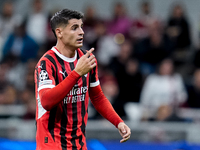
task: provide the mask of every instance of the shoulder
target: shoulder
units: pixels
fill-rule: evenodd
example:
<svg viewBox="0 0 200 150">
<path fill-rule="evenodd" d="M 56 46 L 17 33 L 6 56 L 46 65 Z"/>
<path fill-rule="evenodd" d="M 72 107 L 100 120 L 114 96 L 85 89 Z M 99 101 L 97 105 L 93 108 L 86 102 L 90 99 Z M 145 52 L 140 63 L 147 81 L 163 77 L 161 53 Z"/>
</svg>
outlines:
<svg viewBox="0 0 200 150">
<path fill-rule="evenodd" d="M 157 83 L 161 81 L 160 78 L 160 76 L 156 74 L 152 74 L 148 76 L 147 77 L 145 81 L 146 84 L 152 84 Z"/>
<path fill-rule="evenodd" d="M 175 80 L 175 81 L 179 81 L 180 82 L 181 81 L 182 83 L 183 79 L 182 76 L 179 74 L 177 73 L 173 75 L 173 76 Z"/>
<path fill-rule="evenodd" d="M 147 78 L 147 80 L 155 80 L 159 78 L 159 75 L 155 74 L 150 74 Z"/>
<path fill-rule="evenodd" d="M 175 73 L 173 76 L 174 78 L 181 79 L 182 77 L 179 73 Z"/>
<path fill-rule="evenodd" d="M 56 53 L 51 50 L 48 50 L 47 52 L 43 54 L 43 55 L 39 60 L 37 66 L 39 64 L 40 66 L 40 63 L 45 61 L 45 62 L 49 63 L 53 63 L 52 62 L 51 58 L 52 60 L 55 55 L 54 53 Z"/>
</svg>

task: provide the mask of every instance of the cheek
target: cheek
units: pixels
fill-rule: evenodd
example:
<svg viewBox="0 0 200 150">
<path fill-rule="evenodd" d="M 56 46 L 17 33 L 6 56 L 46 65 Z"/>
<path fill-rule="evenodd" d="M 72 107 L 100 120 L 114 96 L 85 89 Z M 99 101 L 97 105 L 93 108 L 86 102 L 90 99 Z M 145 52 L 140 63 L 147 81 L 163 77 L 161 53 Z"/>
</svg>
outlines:
<svg viewBox="0 0 200 150">
<path fill-rule="evenodd" d="M 69 40 L 72 41 L 76 40 L 75 39 L 75 36 L 71 35 L 70 37 L 69 35 Z"/>
<path fill-rule="evenodd" d="M 71 33 L 69 32 L 65 32 L 64 36 L 63 34 L 63 39 L 64 43 L 70 43 L 74 41 L 75 40 L 75 36 Z"/>
<path fill-rule="evenodd" d="M 77 40 L 76 39 L 74 35 L 69 35 L 69 37 L 68 35 L 66 39 L 67 41 L 65 42 L 73 43 Z"/>
</svg>

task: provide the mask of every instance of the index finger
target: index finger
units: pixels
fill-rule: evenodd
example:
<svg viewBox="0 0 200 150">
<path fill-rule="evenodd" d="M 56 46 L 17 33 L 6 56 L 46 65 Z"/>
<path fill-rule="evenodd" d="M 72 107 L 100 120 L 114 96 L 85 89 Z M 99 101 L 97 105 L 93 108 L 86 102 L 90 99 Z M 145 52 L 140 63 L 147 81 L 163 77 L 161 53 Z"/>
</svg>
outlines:
<svg viewBox="0 0 200 150">
<path fill-rule="evenodd" d="M 87 53 L 85 54 L 88 58 L 90 55 L 94 50 L 94 48 L 92 48 L 88 51 L 87 52 Z"/>
<path fill-rule="evenodd" d="M 120 139 L 120 143 L 126 142 L 130 137 L 130 134 L 128 137 L 124 138 L 121 140 Z"/>
</svg>

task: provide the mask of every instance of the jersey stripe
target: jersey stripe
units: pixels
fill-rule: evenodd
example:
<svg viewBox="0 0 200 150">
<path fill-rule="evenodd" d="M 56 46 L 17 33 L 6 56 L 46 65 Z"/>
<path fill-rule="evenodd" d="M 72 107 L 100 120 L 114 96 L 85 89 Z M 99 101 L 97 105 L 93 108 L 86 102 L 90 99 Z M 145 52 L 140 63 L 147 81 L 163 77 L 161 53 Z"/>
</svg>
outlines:
<svg viewBox="0 0 200 150">
<path fill-rule="evenodd" d="M 39 87 L 39 76 L 38 71 L 38 67 L 34 68 L 36 69 L 36 74 L 37 82 L 36 86 L 37 84 L 37 90 Z"/>
<path fill-rule="evenodd" d="M 73 111 L 72 115 L 73 119 L 72 117 L 73 121 L 72 129 L 73 127 L 71 134 L 72 138 L 71 141 L 73 145 L 72 150 L 77 150 L 76 141 L 75 141 L 77 138 L 77 133 L 76 135 L 77 129 L 78 120 L 77 113 L 77 103 L 72 103 L 72 113 Z M 74 63 L 69 63 L 71 70 L 74 70 L 75 66 L 74 68 Z M 77 86 L 78 88 L 78 85 Z"/>
<path fill-rule="evenodd" d="M 82 123 L 83 123 L 83 120 L 84 118 L 83 118 L 83 114 L 85 113 L 83 111 L 85 111 L 85 109 L 83 109 L 84 101 L 81 102 L 81 119 L 82 119 Z M 83 136 L 82 135 L 81 136 L 79 136 L 79 143 L 81 145 L 81 148 L 84 145 L 84 142 L 83 142 Z M 77 53 L 77 61 L 80 58 L 79 53 Z M 81 126 L 81 132 L 82 132 L 82 125 L 84 125 L 82 124 Z M 84 86 L 87 86 L 83 84 L 83 88 Z M 85 134 L 83 134 L 85 136 Z M 84 94 L 85 95 L 85 94 Z M 85 96 L 84 96 L 85 97 Z"/>
<path fill-rule="evenodd" d="M 81 109 L 82 121 L 81 130 L 84 136 L 85 136 L 85 127 L 86 127 L 84 119 L 85 117 L 85 112 L 86 114 L 85 109 L 86 104 L 85 106 L 86 101 L 82 101 L 81 103 L 81 107 L 82 111 Z M 82 78 L 83 86 L 87 86 L 87 81 L 85 76 L 82 76 Z M 80 144 L 82 147 L 84 144 L 82 140 L 82 136 L 81 135 Z M 84 97 L 86 97 L 86 94 L 84 94 Z"/>
<path fill-rule="evenodd" d="M 54 128 L 55 122 L 54 124 L 56 115 L 57 107 L 57 106 L 53 108 L 50 112 L 48 125 L 48 129 L 53 139 L 55 140 L 54 137 Z M 55 67 L 57 71 L 57 66 L 55 61 L 53 57 L 47 54 L 45 57 L 51 61 Z M 56 86 L 58 83 L 58 75 L 56 75 Z"/>
<path fill-rule="evenodd" d="M 39 86 L 39 78 L 38 71 L 38 67 L 35 68 L 36 78 L 37 78 L 36 81 L 36 87 L 35 91 L 37 91 L 37 90 Z M 37 106 L 36 109 L 36 121 L 38 117 L 38 111 L 39 111 Z M 36 97 L 36 105 L 38 105 L 38 100 L 37 100 L 39 96 L 39 94 L 37 94 Z M 37 129 L 37 120 L 36 122 L 36 131 Z M 37 93 L 38 92 L 36 92 L 36 93 Z"/>
<path fill-rule="evenodd" d="M 92 70 L 93 74 L 93 77 L 92 75 L 90 82 L 91 80 L 91 84 L 92 83 L 96 82 L 96 77 L 95 79 L 96 75 L 96 71 L 93 71 L 97 69 L 95 66 Z"/>
<path fill-rule="evenodd" d="M 67 128 L 66 127 L 68 119 L 66 115 L 67 113 L 67 106 L 63 104 L 62 106 L 63 110 L 62 114 L 61 125 L 60 133 L 61 137 L 61 144 L 62 150 L 67 150 L 67 143 L 66 139 L 67 139 L 65 135 L 67 131 Z M 69 76 L 68 75 L 65 68 L 64 62 L 60 57 L 59 58 L 57 54 L 56 57 L 61 66 L 62 70 L 63 73 L 66 72 L 65 74 L 62 74 L 62 77 L 64 81 L 65 77 Z"/>
</svg>

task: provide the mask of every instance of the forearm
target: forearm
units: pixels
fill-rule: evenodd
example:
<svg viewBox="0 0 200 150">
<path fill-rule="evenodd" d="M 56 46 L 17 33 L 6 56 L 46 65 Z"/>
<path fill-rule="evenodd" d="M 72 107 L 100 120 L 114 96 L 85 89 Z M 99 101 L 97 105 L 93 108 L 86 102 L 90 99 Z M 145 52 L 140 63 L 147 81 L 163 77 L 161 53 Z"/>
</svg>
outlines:
<svg viewBox="0 0 200 150">
<path fill-rule="evenodd" d="M 99 86 L 91 88 L 90 91 L 90 97 L 91 101 L 95 108 L 100 114 L 114 125 L 117 127 L 120 122 L 124 122 L 123 121 L 115 111 L 108 99 L 107 99 L 103 93 L 103 91 L 101 89 L 100 84 Z"/>
<path fill-rule="evenodd" d="M 43 89 L 39 91 L 39 94 L 42 106 L 47 110 L 50 110 L 61 102 L 66 96 L 76 83 L 80 77 L 80 75 L 74 71 L 72 71 L 63 81 L 53 88 L 51 89 Z"/>
</svg>

